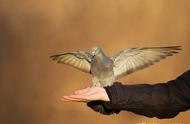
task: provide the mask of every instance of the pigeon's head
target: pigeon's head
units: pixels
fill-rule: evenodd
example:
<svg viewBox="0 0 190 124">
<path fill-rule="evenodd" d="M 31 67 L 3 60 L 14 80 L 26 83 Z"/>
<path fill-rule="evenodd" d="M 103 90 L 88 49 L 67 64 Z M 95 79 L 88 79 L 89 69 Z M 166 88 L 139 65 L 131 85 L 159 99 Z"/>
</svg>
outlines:
<svg viewBox="0 0 190 124">
<path fill-rule="evenodd" d="M 96 45 L 92 47 L 92 55 L 94 56 L 100 53 L 101 52 L 101 48 L 98 46 Z"/>
</svg>

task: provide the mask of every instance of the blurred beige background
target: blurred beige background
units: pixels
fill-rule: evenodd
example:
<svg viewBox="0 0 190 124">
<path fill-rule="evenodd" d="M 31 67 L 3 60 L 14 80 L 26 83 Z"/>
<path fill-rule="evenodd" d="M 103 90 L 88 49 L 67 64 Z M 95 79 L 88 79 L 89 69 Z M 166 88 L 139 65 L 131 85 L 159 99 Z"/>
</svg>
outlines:
<svg viewBox="0 0 190 124">
<path fill-rule="evenodd" d="M 99 44 L 110 57 L 125 48 L 136 47 L 158 46 L 179 45 L 183 46 L 183 50 L 178 54 L 167 59 L 147 69 L 135 73 L 120 80 L 122 82 L 127 84 L 142 83 L 152 83 L 165 82 L 175 78 L 186 70 L 190 68 L 190 60 L 189 56 L 190 50 L 190 1 L 186 0 L 130 0 L 79 0 L 0 0 L 0 98 L 0 124 L 64 124 L 66 123 L 73 124 L 77 123 L 82 124 L 106 124 L 136 124 L 142 122 L 147 123 L 172 124 L 189 124 L 190 111 L 183 112 L 173 119 L 167 119 L 161 120 L 154 118 L 149 118 L 137 115 L 130 112 L 122 112 L 118 115 L 106 116 L 94 112 L 82 103 L 63 103 L 58 99 L 62 96 L 71 93 L 75 90 L 89 86 L 91 82 L 90 75 L 86 74 L 67 66 L 50 61 L 49 56 L 57 53 L 69 51 L 80 50 L 89 51 L 92 45 Z"/>
</svg>

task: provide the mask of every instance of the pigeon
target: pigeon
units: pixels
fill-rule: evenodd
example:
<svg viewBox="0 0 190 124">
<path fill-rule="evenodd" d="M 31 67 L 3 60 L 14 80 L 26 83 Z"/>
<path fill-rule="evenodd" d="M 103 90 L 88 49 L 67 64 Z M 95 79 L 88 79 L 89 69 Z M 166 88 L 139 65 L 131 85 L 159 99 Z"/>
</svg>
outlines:
<svg viewBox="0 0 190 124">
<path fill-rule="evenodd" d="M 87 52 L 81 51 L 68 52 L 60 54 L 50 56 L 50 58 L 58 63 L 62 63 L 73 67 L 80 70 L 81 71 L 88 73 L 92 75 L 92 86 L 96 86 L 101 87 L 111 86 L 115 81 L 123 77 L 132 73 L 150 66 L 157 62 L 161 61 L 160 60 L 178 53 L 179 50 L 181 50 L 181 46 L 156 47 L 133 48 L 128 48 L 121 51 L 114 56 L 112 57 L 108 57 L 98 45 L 92 47 L 91 53 Z"/>
</svg>

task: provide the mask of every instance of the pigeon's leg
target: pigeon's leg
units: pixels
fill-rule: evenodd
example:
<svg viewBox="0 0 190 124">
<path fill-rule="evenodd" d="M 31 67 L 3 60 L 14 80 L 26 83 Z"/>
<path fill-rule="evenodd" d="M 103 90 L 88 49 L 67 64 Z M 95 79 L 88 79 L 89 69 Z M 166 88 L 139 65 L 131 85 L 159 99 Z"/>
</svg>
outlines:
<svg viewBox="0 0 190 124">
<path fill-rule="evenodd" d="M 104 78 L 101 83 L 101 86 L 104 87 L 113 85 L 114 81 L 115 81 L 114 76 L 112 76 L 110 77 Z"/>
<path fill-rule="evenodd" d="M 100 87 L 101 85 L 98 78 L 94 76 L 92 78 L 92 86 Z"/>
</svg>

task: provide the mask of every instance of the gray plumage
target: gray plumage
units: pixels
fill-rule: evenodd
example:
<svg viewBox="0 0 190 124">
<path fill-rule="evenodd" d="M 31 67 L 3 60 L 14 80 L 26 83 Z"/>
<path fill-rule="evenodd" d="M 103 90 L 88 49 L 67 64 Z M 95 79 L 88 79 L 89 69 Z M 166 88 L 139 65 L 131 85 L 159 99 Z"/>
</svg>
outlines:
<svg viewBox="0 0 190 124">
<path fill-rule="evenodd" d="M 178 50 L 181 50 L 180 46 L 158 47 L 135 48 L 124 49 L 113 57 L 109 57 L 105 55 L 101 48 L 97 46 L 93 46 L 95 47 L 92 47 L 92 53 L 85 52 L 81 51 L 71 52 L 61 54 L 50 56 L 51 59 L 56 61 L 59 63 L 67 64 L 84 72 L 89 73 L 92 75 L 92 80 L 93 86 L 99 86 L 103 87 L 105 86 L 112 85 L 114 81 L 124 76 L 132 73 L 138 70 L 140 70 L 154 64 L 154 63 L 159 61 L 162 59 L 166 58 L 167 56 L 171 56 L 176 53 L 178 53 Z"/>
</svg>

